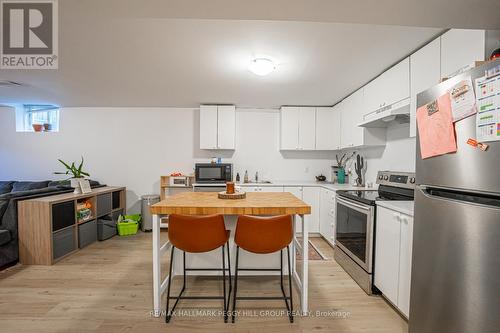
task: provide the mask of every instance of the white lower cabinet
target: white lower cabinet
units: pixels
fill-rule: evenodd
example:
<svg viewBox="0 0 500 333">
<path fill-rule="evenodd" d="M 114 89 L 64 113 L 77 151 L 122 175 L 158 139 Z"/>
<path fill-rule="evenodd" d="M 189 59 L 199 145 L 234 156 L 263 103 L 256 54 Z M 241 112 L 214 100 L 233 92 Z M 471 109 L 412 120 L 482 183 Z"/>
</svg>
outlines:
<svg viewBox="0 0 500 333">
<path fill-rule="evenodd" d="M 404 315 L 408 317 L 409 312 L 411 270 L 411 255 L 412 241 L 413 217 L 398 212 L 387 208 L 378 206 L 377 211 L 376 225 L 375 260 L 374 284 L 390 302 L 394 304 Z"/>
<path fill-rule="evenodd" d="M 413 231 L 413 217 L 407 215 L 401 214 L 401 231 L 400 254 L 399 279 L 398 307 L 405 316 L 409 317 L 410 299 L 411 273 L 412 255 Z"/>
<path fill-rule="evenodd" d="M 294 186 L 285 186 L 284 188 L 284 192 L 288 192 L 291 193 L 301 200 L 302 200 L 303 196 L 302 193 L 303 189 L 302 187 Z"/>
<path fill-rule="evenodd" d="M 244 192 L 283 192 L 283 186 L 247 186 L 243 185 L 241 186 Z"/>
<path fill-rule="evenodd" d="M 259 192 L 283 192 L 283 186 L 263 186 L 258 188 L 260 188 Z"/>
<path fill-rule="evenodd" d="M 305 219 L 308 224 L 308 232 L 313 233 L 319 233 L 320 209 L 320 187 L 303 187 L 303 196 L 302 200 L 307 204 L 311 206 L 311 214 L 305 215 Z"/>
<path fill-rule="evenodd" d="M 285 186 L 283 190 L 284 192 L 288 192 L 296 196 L 298 199 L 303 200 L 303 187 L 293 186 Z M 300 220 L 300 218 L 296 218 L 296 223 L 297 221 L 295 228 L 295 233 L 301 233 L 302 224 Z"/>
<path fill-rule="evenodd" d="M 322 237 L 333 246 L 335 245 L 335 192 L 327 189 L 322 188 L 320 194 L 320 220 L 319 231 Z"/>
</svg>

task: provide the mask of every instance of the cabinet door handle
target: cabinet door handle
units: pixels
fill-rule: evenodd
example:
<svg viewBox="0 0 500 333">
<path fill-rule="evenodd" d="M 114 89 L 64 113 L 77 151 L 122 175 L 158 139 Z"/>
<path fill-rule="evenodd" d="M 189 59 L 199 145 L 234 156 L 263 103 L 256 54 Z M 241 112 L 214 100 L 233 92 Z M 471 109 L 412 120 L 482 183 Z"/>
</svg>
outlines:
<svg viewBox="0 0 500 333">
<path fill-rule="evenodd" d="M 399 214 L 395 213 L 394 212 L 394 217 L 397 221 L 401 221 L 401 216 Z"/>
</svg>

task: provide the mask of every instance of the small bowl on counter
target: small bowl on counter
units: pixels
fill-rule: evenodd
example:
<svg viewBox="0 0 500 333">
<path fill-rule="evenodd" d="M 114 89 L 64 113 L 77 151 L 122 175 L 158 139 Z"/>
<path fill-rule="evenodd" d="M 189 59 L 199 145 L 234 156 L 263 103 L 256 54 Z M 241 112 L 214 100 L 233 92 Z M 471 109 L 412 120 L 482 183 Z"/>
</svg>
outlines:
<svg viewBox="0 0 500 333">
<path fill-rule="evenodd" d="M 316 180 L 321 182 L 326 181 L 326 176 L 325 176 L 321 174 L 322 175 L 315 176 Z"/>
</svg>

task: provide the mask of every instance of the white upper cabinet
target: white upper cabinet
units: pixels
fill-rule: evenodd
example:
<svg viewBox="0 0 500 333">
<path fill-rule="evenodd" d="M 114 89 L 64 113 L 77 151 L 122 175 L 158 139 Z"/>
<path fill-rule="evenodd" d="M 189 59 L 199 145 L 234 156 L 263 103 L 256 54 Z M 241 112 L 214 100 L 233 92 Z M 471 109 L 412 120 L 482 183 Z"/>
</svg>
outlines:
<svg viewBox="0 0 500 333">
<path fill-rule="evenodd" d="M 440 79 L 440 38 L 439 37 L 410 56 L 411 101 L 410 102 L 410 137 L 414 137 L 416 134 L 416 118 L 417 98 L 417 94 L 430 88 L 439 83 Z"/>
<path fill-rule="evenodd" d="M 340 150 L 340 132 L 341 128 L 340 123 L 340 111 L 338 107 L 316 107 L 316 150 Z"/>
<path fill-rule="evenodd" d="M 217 118 L 217 105 L 200 105 L 200 149 L 217 149 L 217 127 L 218 123 Z"/>
<path fill-rule="evenodd" d="M 200 105 L 200 149 L 235 149 L 235 106 L 231 105 L 225 105 L 221 106 L 213 105 Z"/>
<path fill-rule="evenodd" d="M 383 74 L 385 83 L 385 98 L 384 105 L 390 105 L 410 97 L 410 63 L 409 56 L 388 70 Z"/>
<path fill-rule="evenodd" d="M 298 143 L 301 150 L 312 150 L 316 149 L 316 107 L 299 107 L 299 139 Z"/>
<path fill-rule="evenodd" d="M 485 59 L 485 30 L 451 29 L 440 37 L 441 41 L 441 77 L 447 77 L 458 71 L 462 68 L 476 61 L 480 61 Z"/>
<path fill-rule="evenodd" d="M 362 121 L 364 102 L 364 89 L 361 88 L 342 101 L 341 108 L 341 144 L 342 148 L 348 148 L 361 146 L 363 143 L 363 131 L 365 130 L 357 125 Z"/>
<path fill-rule="evenodd" d="M 381 128 L 365 128 L 357 126 L 363 121 L 363 116 L 365 113 L 364 88 L 361 88 L 345 99 L 340 103 L 336 105 L 340 109 L 341 119 L 341 149 L 347 149 L 357 147 L 383 145 L 385 144 L 385 129 Z"/>
<path fill-rule="evenodd" d="M 392 67 L 370 82 L 364 87 L 365 93 L 364 92 L 365 103 L 364 107 L 365 109 L 364 115 L 375 111 L 385 106 L 393 104 L 409 97 L 410 97 L 410 73 L 409 58 L 405 58 L 405 59 Z"/>
<path fill-rule="evenodd" d="M 235 149 L 235 106 L 231 105 L 218 106 L 218 126 L 217 124 L 218 132 L 218 149 Z"/>
<path fill-rule="evenodd" d="M 315 150 L 316 134 L 316 107 L 282 107 L 280 112 L 281 116 L 281 128 L 280 149 L 285 150 Z"/>
<path fill-rule="evenodd" d="M 299 149 L 299 107 L 282 107 L 280 114 L 280 124 L 281 128 L 280 133 L 280 148 L 283 150 L 292 150 Z"/>
</svg>

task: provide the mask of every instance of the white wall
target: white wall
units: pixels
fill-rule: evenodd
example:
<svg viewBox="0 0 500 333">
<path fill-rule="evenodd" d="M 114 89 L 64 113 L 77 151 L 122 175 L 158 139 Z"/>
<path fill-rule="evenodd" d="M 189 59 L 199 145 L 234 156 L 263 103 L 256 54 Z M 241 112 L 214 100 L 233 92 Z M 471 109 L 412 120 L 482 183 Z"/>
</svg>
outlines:
<svg viewBox="0 0 500 333">
<path fill-rule="evenodd" d="M 416 141 L 415 137 L 409 139 L 409 124 L 391 125 L 387 129 L 386 137 L 387 141 L 386 145 L 382 147 L 377 147 L 362 149 L 357 151 L 365 158 L 366 173 L 365 180 L 375 183 L 376 181 L 377 172 L 384 170 L 407 172 L 415 172 Z M 355 174 L 354 167 L 354 163 L 351 163 L 352 172 Z"/>
<path fill-rule="evenodd" d="M 157 108 L 66 108 L 61 110 L 61 131 L 57 133 L 22 133 L 15 131 L 15 111 L 10 108 L 0 108 L 0 179 L 35 180 L 58 178 L 51 173 L 62 169 L 57 158 L 68 161 L 79 160 L 82 155 L 86 158 L 86 168 L 92 178 L 110 185 L 123 185 L 128 187 L 128 206 L 137 209 L 140 195 L 159 192 L 159 177 L 175 171 L 191 173 L 195 162 L 206 161 L 213 156 L 222 156 L 224 161 L 234 163 L 236 171 L 243 173 L 246 168 L 252 177 L 257 170 L 262 177 L 277 180 L 312 180 L 316 174 L 329 172 L 334 154 L 330 152 L 280 153 L 278 149 L 279 113 L 275 110 L 238 110 L 236 117 L 237 127 L 236 152 L 219 152 L 203 151 L 199 149 L 199 112 L 195 109 Z"/>
<path fill-rule="evenodd" d="M 110 185 L 122 185 L 128 188 L 128 208 L 139 209 L 138 198 L 143 194 L 159 192 L 159 177 L 175 171 L 191 173 L 195 162 L 207 161 L 212 156 L 222 156 L 224 161 L 234 163 L 235 170 L 242 176 L 247 169 L 251 178 L 258 171 L 261 179 L 280 180 L 314 180 L 314 176 L 321 173 L 330 176 L 330 167 L 334 162 L 336 152 L 280 152 L 278 148 L 279 140 L 279 114 L 277 110 L 266 110 L 238 109 L 236 115 L 236 150 L 221 152 L 199 150 L 199 113 L 197 109 L 161 108 L 66 108 L 61 110 L 61 131 L 57 133 L 16 133 L 15 113 L 13 108 L 0 108 L 0 179 L 33 180 L 58 179 L 51 173 L 62 169 L 57 161 L 58 157 L 68 161 L 78 160 L 83 155 L 86 160 L 86 168 L 92 178 Z M 377 170 L 414 171 L 415 157 L 415 138 L 408 138 L 408 124 L 388 128 L 386 147 L 358 151 L 366 158 L 367 170 L 366 179 L 374 183 Z"/>
</svg>

